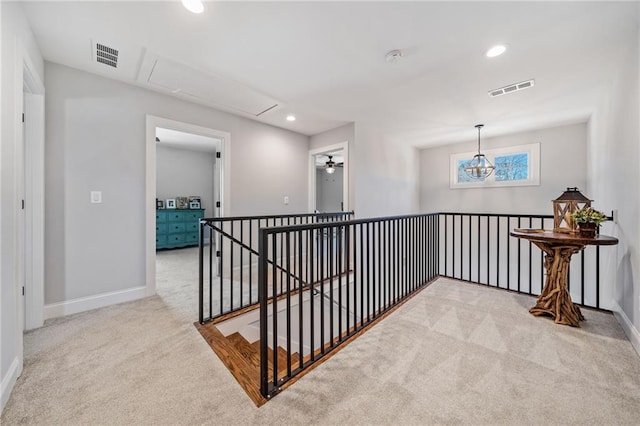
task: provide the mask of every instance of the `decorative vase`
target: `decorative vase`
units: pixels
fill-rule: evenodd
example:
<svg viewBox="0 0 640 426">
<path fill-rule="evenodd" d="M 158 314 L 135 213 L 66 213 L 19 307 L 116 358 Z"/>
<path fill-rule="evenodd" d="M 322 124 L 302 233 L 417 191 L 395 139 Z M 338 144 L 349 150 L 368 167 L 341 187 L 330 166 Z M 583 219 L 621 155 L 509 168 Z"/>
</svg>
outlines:
<svg viewBox="0 0 640 426">
<path fill-rule="evenodd" d="M 581 223 L 579 224 L 579 228 L 580 236 L 582 237 L 589 238 L 593 238 L 596 236 L 596 232 L 598 227 L 595 223 Z"/>
</svg>

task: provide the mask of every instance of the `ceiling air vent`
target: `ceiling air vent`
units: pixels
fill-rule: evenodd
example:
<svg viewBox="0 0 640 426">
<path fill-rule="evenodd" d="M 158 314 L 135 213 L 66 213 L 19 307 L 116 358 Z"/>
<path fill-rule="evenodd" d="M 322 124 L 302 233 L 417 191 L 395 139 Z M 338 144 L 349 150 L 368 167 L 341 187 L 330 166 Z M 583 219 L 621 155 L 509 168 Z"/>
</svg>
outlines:
<svg viewBox="0 0 640 426">
<path fill-rule="evenodd" d="M 533 78 L 530 80 L 513 84 L 501 88 L 490 90 L 488 93 L 490 97 L 495 97 L 514 92 L 526 89 L 534 86 L 535 82 Z"/>
<path fill-rule="evenodd" d="M 118 54 L 118 50 L 105 46 L 99 43 L 96 43 L 96 61 L 103 64 L 116 68 L 117 68 Z"/>
</svg>

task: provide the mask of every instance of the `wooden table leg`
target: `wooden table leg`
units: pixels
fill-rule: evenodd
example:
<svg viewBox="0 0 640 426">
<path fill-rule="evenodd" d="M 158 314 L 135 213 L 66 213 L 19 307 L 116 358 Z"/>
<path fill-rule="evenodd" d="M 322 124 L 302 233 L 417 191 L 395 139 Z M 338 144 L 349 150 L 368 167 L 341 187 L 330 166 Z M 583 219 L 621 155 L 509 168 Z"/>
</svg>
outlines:
<svg viewBox="0 0 640 426">
<path fill-rule="evenodd" d="M 579 321 L 585 320 L 579 308 L 579 307 L 573 304 L 569 293 L 567 289 L 567 280 L 571 257 L 575 253 L 580 251 L 585 247 L 579 246 L 555 246 L 539 242 L 533 242 L 546 254 L 544 264 L 547 274 L 545 285 L 542 292 L 538 298 L 535 306 L 530 309 L 530 313 L 536 316 L 548 315 L 554 318 L 555 323 L 579 327 Z"/>
</svg>

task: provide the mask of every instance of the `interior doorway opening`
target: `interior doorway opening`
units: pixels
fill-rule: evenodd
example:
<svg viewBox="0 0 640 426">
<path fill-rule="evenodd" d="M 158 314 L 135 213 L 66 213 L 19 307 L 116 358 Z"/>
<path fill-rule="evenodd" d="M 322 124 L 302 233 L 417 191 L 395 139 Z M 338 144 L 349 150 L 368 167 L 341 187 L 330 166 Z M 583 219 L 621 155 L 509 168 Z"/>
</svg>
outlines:
<svg viewBox="0 0 640 426">
<path fill-rule="evenodd" d="M 337 144 L 309 151 L 309 210 L 313 212 L 331 212 L 346 211 L 350 208 L 349 203 L 349 175 L 348 152 L 348 142 Z"/>
<path fill-rule="evenodd" d="M 219 167 L 218 163 L 222 140 L 218 138 L 164 128 L 157 126 L 155 135 L 156 141 L 156 206 L 158 211 L 156 217 L 156 249 L 167 249 L 194 246 L 198 244 L 198 219 L 202 217 L 218 217 L 220 189 Z"/>
<path fill-rule="evenodd" d="M 315 210 L 319 212 L 335 212 L 344 210 L 344 190 L 343 186 L 344 180 L 344 159 L 341 150 L 315 155 L 316 183 L 316 193 L 315 197 L 316 205 Z"/>
<path fill-rule="evenodd" d="M 156 279 L 157 215 L 161 209 L 163 214 L 170 210 L 182 219 L 175 224 L 176 240 L 193 238 L 196 231 L 186 227 L 199 227 L 198 220 L 190 221 L 187 217 L 189 213 L 204 208 L 203 217 L 223 217 L 228 208 L 227 196 L 229 187 L 228 177 L 230 133 L 191 124 L 153 116 L 147 116 L 146 201 L 146 294 L 151 295 L 156 294 Z M 199 201 L 200 209 L 196 209 L 191 201 Z M 197 246 L 199 235 L 191 246 Z M 202 175 L 198 182 L 198 174 Z M 159 173 L 166 174 L 159 177 Z M 183 227 L 186 232 L 182 233 Z"/>
</svg>

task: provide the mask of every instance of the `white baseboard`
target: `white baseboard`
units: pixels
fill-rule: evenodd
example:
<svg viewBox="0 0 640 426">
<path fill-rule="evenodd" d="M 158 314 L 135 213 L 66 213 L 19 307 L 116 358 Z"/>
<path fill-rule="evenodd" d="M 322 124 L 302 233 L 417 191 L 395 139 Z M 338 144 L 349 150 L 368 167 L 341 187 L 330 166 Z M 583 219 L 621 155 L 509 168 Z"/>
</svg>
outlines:
<svg viewBox="0 0 640 426">
<path fill-rule="evenodd" d="M 18 357 L 15 357 L 9 368 L 9 369 L 5 375 L 2 379 L 0 387 L 0 401 L 1 399 L 0 413 L 3 411 L 9 399 L 12 390 L 19 376 L 20 370 L 20 363 Z"/>
<path fill-rule="evenodd" d="M 48 319 L 77 313 L 115 304 L 126 302 L 146 297 L 147 296 L 146 287 L 142 286 L 129 289 L 101 294 L 69 300 L 68 301 L 50 304 L 44 306 L 44 320 Z"/>
<path fill-rule="evenodd" d="M 613 312 L 615 317 L 623 329 L 625 333 L 629 339 L 632 345 L 640 357 L 640 332 L 633 324 L 626 314 L 622 309 L 617 302 L 613 301 Z"/>
</svg>

